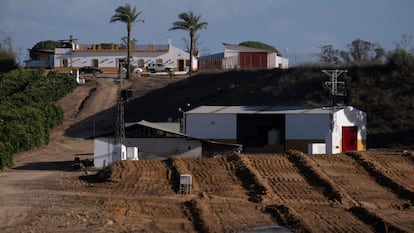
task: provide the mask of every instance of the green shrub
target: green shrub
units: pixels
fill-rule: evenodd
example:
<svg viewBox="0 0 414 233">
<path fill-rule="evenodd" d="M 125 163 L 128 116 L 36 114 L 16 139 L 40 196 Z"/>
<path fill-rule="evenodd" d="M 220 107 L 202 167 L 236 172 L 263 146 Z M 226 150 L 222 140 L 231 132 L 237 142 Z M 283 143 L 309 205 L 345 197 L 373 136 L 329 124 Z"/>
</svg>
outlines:
<svg viewBox="0 0 414 233">
<path fill-rule="evenodd" d="M 0 91 L 5 94 L 0 97 L 0 155 L 2 168 L 12 165 L 12 154 L 17 152 L 31 149 L 48 143 L 49 139 L 49 129 L 63 122 L 63 110 L 55 103 L 61 98 L 71 91 L 76 87 L 76 83 L 73 77 L 67 74 L 54 73 L 46 77 L 40 71 L 32 70 L 15 70 L 0 76 Z"/>
</svg>

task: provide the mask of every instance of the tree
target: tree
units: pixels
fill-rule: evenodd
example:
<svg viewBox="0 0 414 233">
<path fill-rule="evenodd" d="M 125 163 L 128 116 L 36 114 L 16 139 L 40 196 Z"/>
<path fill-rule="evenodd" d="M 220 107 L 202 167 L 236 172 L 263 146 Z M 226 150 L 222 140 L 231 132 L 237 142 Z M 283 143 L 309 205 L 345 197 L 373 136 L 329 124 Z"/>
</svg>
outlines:
<svg viewBox="0 0 414 233">
<path fill-rule="evenodd" d="M 186 13 L 182 13 L 178 15 L 179 21 L 174 22 L 173 25 L 169 30 L 182 30 L 187 31 L 189 32 L 190 40 L 190 62 L 189 77 L 190 75 L 191 77 L 192 73 L 193 56 L 197 55 L 195 51 L 195 40 L 197 31 L 201 29 L 206 29 L 209 23 L 205 22 L 199 22 L 201 18 L 201 15 L 194 15 L 194 13 L 190 11 L 190 12 Z"/>
<path fill-rule="evenodd" d="M 262 49 L 266 50 L 275 51 L 278 55 L 279 53 L 279 52 L 276 48 L 272 46 L 261 42 L 255 41 L 245 41 L 240 43 L 239 42 L 239 46 L 243 46 L 253 48 Z"/>
<path fill-rule="evenodd" d="M 335 48 L 331 45 L 327 45 L 321 46 L 321 52 L 319 53 L 319 57 L 321 62 L 327 64 L 335 65 L 344 64 L 364 64 L 374 63 L 379 64 L 383 63 L 385 56 L 385 51 L 379 44 L 366 41 L 360 39 L 356 39 L 347 45 L 348 51 L 341 51 Z"/>
<path fill-rule="evenodd" d="M 49 40 L 44 40 L 46 41 L 41 41 L 36 43 L 32 48 L 30 51 L 30 58 L 34 60 L 37 60 L 39 55 L 39 50 L 54 50 L 54 49 L 59 47 L 60 46 L 60 42 L 59 41 Z"/>
<path fill-rule="evenodd" d="M 121 38 L 122 42 L 121 44 L 121 48 L 123 48 L 127 47 L 127 43 L 128 39 L 127 36 L 125 36 Z M 138 39 L 132 38 L 131 41 L 131 46 L 134 47 L 136 46 L 137 40 Z"/>
<path fill-rule="evenodd" d="M 0 52 L 0 73 L 3 72 L 7 72 L 13 69 L 17 68 L 16 58 L 18 53 L 14 50 L 12 41 L 12 37 L 7 33 L 3 31 L 1 31 Z"/>
<path fill-rule="evenodd" d="M 397 47 L 395 50 L 390 52 L 387 57 L 388 65 L 394 70 L 402 75 L 410 76 L 413 72 L 414 68 L 414 55 L 408 51 L 402 48 Z"/>
<path fill-rule="evenodd" d="M 340 58 L 340 53 L 341 53 L 338 49 L 334 49 L 333 45 L 325 45 L 320 47 L 321 51 L 319 55 L 320 62 L 324 64 L 333 65 L 338 65 L 341 63 Z"/>
<path fill-rule="evenodd" d="M 385 54 L 385 50 L 376 43 L 372 43 L 361 39 L 356 39 L 350 44 L 348 44 L 348 52 L 343 51 L 342 53 L 341 51 L 341 57 L 344 61 L 346 63 L 352 63 L 356 64 L 363 63 L 372 63 L 370 62 L 378 63 L 382 63 L 382 59 L 384 58 Z"/>
<path fill-rule="evenodd" d="M 132 24 L 136 22 L 143 22 L 144 24 L 144 20 L 138 18 L 139 16 L 142 12 L 141 11 L 137 11 L 136 7 L 131 8 L 130 4 L 126 4 L 125 6 L 120 6 L 114 11 L 116 12 L 111 18 L 110 23 L 113 23 L 119 21 L 127 24 L 127 28 L 127 69 L 126 78 L 129 79 L 130 75 L 130 52 L 131 36 Z"/>
<path fill-rule="evenodd" d="M 197 56 L 200 54 L 200 49 L 199 49 L 202 43 L 199 39 L 201 35 L 197 34 L 194 39 L 194 55 Z M 182 40 L 184 44 L 186 53 L 187 52 L 190 53 L 190 43 L 187 38 L 183 37 Z"/>
<path fill-rule="evenodd" d="M 413 54 L 414 54 L 414 48 L 410 47 L 411 43 L 413 39 L 413 37 L 411 35 L 403 34 L 401 40 L 398 42 L 394 42 L 396 49 L 404 49 L 404 50 L 409 52 Z"/>
</svg>

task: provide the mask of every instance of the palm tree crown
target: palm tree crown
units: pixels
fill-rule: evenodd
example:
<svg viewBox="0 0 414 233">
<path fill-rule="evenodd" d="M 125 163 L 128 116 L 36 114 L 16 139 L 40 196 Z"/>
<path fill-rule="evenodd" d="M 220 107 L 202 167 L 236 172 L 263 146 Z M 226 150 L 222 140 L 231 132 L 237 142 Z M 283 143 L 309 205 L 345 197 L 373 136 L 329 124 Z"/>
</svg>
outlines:
<svg viewBox="0 0 414 233">
<path fill-rule="evenodd" d="M 110 23 L 113 23 L 119 21 L 127 24 L 127 42 L 128 40 L 127 47 L 127 76 L 126 78 L 128 79 L 130 75 L 130 52 L 131 34 L 132 24 L 136 22 L 144 22 L 144 20 L 138 18 L 139 16 L 142 12 L 138 11 L 137 10 L 135 6 L 132 9 L 129 3 L 124 6 L 120 6 L 114 11 L 116 12 L 111 18 Z"/>
<path fill-rule="evenodd" d="M 190 40 L 190 65 L 189 74 L 191 77 L 192 71 L 193 55 L 195 55 L 194 49 L 195 45 L 195 40 L 196 34 L 198 30 L 207 28 L 208 23 L 206 22 L 199 22 L 201 17 L 201 15 L 196 15 L 192 12 L 191 11 L 187 13 L 182 13 L 178 15 L 179 21 L 174 22 L 173 25 L 169 30 L 184 30 L 189 32 Z"/>
</svg>

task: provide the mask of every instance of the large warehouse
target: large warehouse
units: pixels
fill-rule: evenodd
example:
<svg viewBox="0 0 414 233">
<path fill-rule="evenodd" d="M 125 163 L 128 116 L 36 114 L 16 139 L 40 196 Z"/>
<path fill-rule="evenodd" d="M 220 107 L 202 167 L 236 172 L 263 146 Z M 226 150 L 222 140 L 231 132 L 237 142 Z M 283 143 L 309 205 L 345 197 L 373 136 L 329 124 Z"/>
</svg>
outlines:
<svg viewBox="0 0 414 233">
<path fill-rule="evenodd" d="M 201 106 L 184 113 L 184 126 L 185 134 L 200 139 L 207 139 L 225 142 L 242 144 L 246 152 L 253 151 L 282 152 L 290 149 L 294 149 L 309 153 L 309 149 L 312 144 L 323 145 L 322 153 L 332 154 L 348 151 L 360 151 L 366 149 L 366 114 L 356 108 L 348 106 L 336 109 L 333 114 L 331 108 L 312 107 L 272 106 Z"/>
</svg>

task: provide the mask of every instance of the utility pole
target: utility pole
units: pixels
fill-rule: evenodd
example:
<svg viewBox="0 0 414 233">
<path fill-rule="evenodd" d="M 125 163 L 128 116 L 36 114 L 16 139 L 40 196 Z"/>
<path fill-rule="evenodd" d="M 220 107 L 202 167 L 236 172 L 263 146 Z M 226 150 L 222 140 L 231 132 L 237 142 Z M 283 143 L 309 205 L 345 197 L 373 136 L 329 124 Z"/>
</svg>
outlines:
<svg viewBox="0 0 414 233">
<path fill-rule="evenodd" d="M 336 69 L 334 70 L 322 70 L 322 72 L 326 74 L 330 77 L 330 81 L 325 82 L 323 86 L 330 89 L 331 95 L 331 111 L 330 118 L 331 116 L 330 123 L 330 127 L 332 131 L 334 124 L 333 115 L 335 111 L 336 105 L 336 96 L 344 96 L 346 95 L 345 90 L 345 82 L 343 81 L 338 81 L 338 77 L 343 73 L 347 73 L 347 70 L 340 70 Z"/>
<path fill-rule="evenodd" d="M 114 80 L 117 85 L 117 108 L 116 129 L 116 138 L 115 143 L 117 144 L 119 143 L 124 144 L 125 134 L 124 110 L 124 106 L 125 102 L 123 97 L 122 96 L 122 85 L 123 81 L 122 72 L 123 63 L 120 63 L 118 69 L 118 77 Z"/>
</svg>

